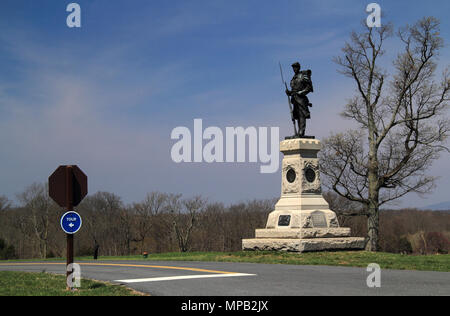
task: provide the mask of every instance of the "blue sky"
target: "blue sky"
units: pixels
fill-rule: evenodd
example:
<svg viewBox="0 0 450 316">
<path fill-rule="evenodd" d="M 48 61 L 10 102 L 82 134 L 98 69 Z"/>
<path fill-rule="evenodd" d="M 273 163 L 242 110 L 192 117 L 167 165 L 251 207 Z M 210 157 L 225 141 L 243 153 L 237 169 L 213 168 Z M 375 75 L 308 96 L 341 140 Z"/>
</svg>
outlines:
<svg viewBox="0 0 450 316">
<path fill-rule="evenodd" d="M 38 1 L 1 0 L 0 7 L 0 193 L 12 199 L 32 182 L 44 182 L 59 164 L 78 164 L 89 177 L 89 192 L 108 191 L 121 195 L 125 202 L 141 201 L 147 192 L 156 190 L 187 195 L 202 194 L 212 201 L 235 202 L 248 199 L 277 197 L 280 193 L 280 174 L 259 174 L 259 164 L 176 164 L 171 161 L 170 150 L 174 142 L 170 138 L 171 130 L 179 125 L 193 128 L 194 118 L 202 118 L 204 126 L 279 126 L 281 138 L 291 133 L 287 103 L 279 78 L 278 60 L 284 65 L 285 76 L 290 77 L 290 63 L 299 60 L 305 68 L 312 68 L 315 92 L 310 98 L 314 106 L 307 132 L 321 138 L 349 127 L 353 124 L 338 117 L 347 99 L 354 94 L 354 83 L 337 73 L 331 58 L 338 55 L 351 30 L 358 30 L 367 16 L 365 8 L 371 1 L 352 0 L 298 1 L 141 1 L 103 0 L 75 1 L 81 6 L 82 28 L 76 29 L 66 27 L 66 7 L 71 1 L 42 0 Z M 449 42 L 449 1 L 378 1 L 383 11 L 383 21 L 391 21 L 398 27 L 430 15 L 441 19 L 442 38 Z M 425 199 L 413 194 L 404 199 L 402 206 L 421 206 L 449 200 L 448 193 L 450 168 L 447 153 L 434 165 L 430 173 L 442 176 L 435 191 Z M 450 65 L 450 52 L 447 44 L 440 55 L 440 65 Z M 387 43 L 388 61 L 399 47 L 395 40 Z"/>
</svg>

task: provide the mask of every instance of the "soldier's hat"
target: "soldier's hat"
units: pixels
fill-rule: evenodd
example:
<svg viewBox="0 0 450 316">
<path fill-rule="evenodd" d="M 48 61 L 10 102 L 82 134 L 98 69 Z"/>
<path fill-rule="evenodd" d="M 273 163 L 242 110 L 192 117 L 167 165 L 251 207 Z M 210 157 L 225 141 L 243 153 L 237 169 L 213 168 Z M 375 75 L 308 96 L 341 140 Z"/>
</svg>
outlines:
<svg viewBox="0 0 450 316">
<path fill-rule="evenodd" d="M 293 67 L 299 67 L 300 68 L 301 67 L 299 62 L 296 62 L 291 65 Z"/>
</svg>

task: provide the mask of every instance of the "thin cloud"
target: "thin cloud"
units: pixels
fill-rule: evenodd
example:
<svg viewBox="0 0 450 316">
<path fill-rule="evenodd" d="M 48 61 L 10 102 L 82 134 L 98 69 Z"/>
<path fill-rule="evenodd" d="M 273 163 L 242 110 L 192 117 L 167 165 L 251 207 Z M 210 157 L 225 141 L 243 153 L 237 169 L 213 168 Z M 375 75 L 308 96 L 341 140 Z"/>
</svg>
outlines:
<svg viewBox="0 0 450 316">
<path fill-rule="evenodd" d="M 279 174 L 259 175 L 259 164 L 175 164 L 170 160 L 171 130 L 181 124 L 190 128 L 194 118 L 203 117 L 205 126 L 280 126 L 280 137 L 293 134 L 286 97 L 279 77 L 278 60 L 285 66 L 299 58 L 313 71 L 313 80 L 316 92 L 310 98 L 314 106 L 308 127 L 309 133 L 321 138 L 348 128 L 351 123 L 338 116 L 349 96 L 353 95 L 352 83 L 336 73 L 330 57 L 337 55 L 348 35 L 348 28 L 354 24 L 357 28 L 366 14 L 359 1 L 331 1 L 264 3 L 252 1 L 231 4 L 227 1 L 177 2 L 167 4 L 144 1 L 133 3 L 100 1 L 80 3 L 88 16 L 81 32 L 56 31 L 41 18 L 9 23 L 1 22 L 0 49 L 0 145 L 3 149 L 0 154 L 0 193 L 12 197 L 33 182 L 43 182 L 59 164 L 76 163 L 89 175 L 90 193 L 100 190 L 113 192 L 123 197 L 126 202 L 139 201 L 151 190 L 183 193 L 187 195 L 202 193 L 214 200 L 229 202 L 251 198 L 269 198 L 279 196 Z M 444 156 L 430 172 L 436 175 L 449 168 Z M 444 177 L 434 196 L 442 199 L 449 180 Z M 448 50 L 441 57 L 441 63 L 448 59 Z M 17 6 L 25 10 L 20 3 L 11 2 L 9 6 Z M 419 199 L 411 197 L 411 205 Z M 286 80 L 293 74 L 285 72 Z"/>
</svg>

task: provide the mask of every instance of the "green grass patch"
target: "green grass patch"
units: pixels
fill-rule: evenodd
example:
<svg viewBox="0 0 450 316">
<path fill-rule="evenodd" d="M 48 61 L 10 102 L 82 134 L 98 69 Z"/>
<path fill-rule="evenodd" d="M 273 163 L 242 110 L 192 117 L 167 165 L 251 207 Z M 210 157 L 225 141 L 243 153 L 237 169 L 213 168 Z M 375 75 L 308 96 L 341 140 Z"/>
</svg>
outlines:
<svg viewBox="0 0 450 316">
<path fill-rule="evenodd" d="M 74 291 L 66 290 L 66 276 L 47 273 L 36 273 L 9 271 L 0 271 L 0 296 L 135 296 L 139 295 L 137 292 L 119 285 L 115 285 L 103 282 L 86 279 L 81 279 L 81 287 Z"/>
<path fill-rule="evenodd" d="M 189 252 L 185 253 L 175 252 L 171 253 L 151 254 L 145 260 L 142 255 L 124 256 L 100 256 L 98 260 L 140 260 L 144 263 L 148 261 L 198 261 L 221 262 L 238 262 L 272 264 L 313 265 L 343 266 L 358 267 L 366 267 L 371 263 L 375 263 L 384 269 L 435 271 L 450 272 L 450 254 L 422 255 L 406 255 L 390 253 L 358 251 L 318 252 L 305 253 L 250 251 L 241 251 L 239 252 Z M 38 259 L 30 260 L 18 260 L 21 261 L 65 261 L 65 258 L 52 258 L 45 260 Z M 92 257 L 77 257 L 75 261 L 92 260 Z"/>
<path fill-rule="evenodd" d="M 377 263 L 383 269 L 413 270 L 450 272 L 450 255 L 407 255 L 388 253 L 377 253 L 362 251 L 319 252 L 303 253 L 244 251 L 239 252 L 199 252 L 175 253 L 149 254 L 148 258 L 144 259 L 140 256 L 99 257 L 99 260 L 132 260 L 155 261 L 204 261 L 227 262 L 239 262 L 273 264 L 312 265 L 347 266 L 356 267 L 366 267 L 371 263 Z M 84 260 L 93 259 L 88 257 L 78 258 Z"/>
</svg>

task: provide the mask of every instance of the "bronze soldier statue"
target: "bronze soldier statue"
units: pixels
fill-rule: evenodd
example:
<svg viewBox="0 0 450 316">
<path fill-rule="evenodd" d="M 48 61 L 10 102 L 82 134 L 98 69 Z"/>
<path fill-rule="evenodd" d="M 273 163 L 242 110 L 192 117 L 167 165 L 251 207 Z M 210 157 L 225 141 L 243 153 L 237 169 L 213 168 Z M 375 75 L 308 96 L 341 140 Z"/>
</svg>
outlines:
<svg viewBox="0 0 450 316">
<path fill-rule="evenodd" d="M 286 93 L 290 99 L 293 106 L 292 113 L 292 117 L 293 121 L 297 120 L 299 129 L 296 136 L 299 137 L 305 137 L 306 120 L 311 118 L 309 107 L 312 107 L 312 105 L 309 101 L 307 94 L 313 92 L 313 87 L 311 79 L 312 70 L 301 71 L 301 64 L 297 62 L 292 65 L 294 75 L 290 83 L 291 91 L 286 88 Z M 294 124 L 295 127 L 295 121 Z"/>
</svg>

